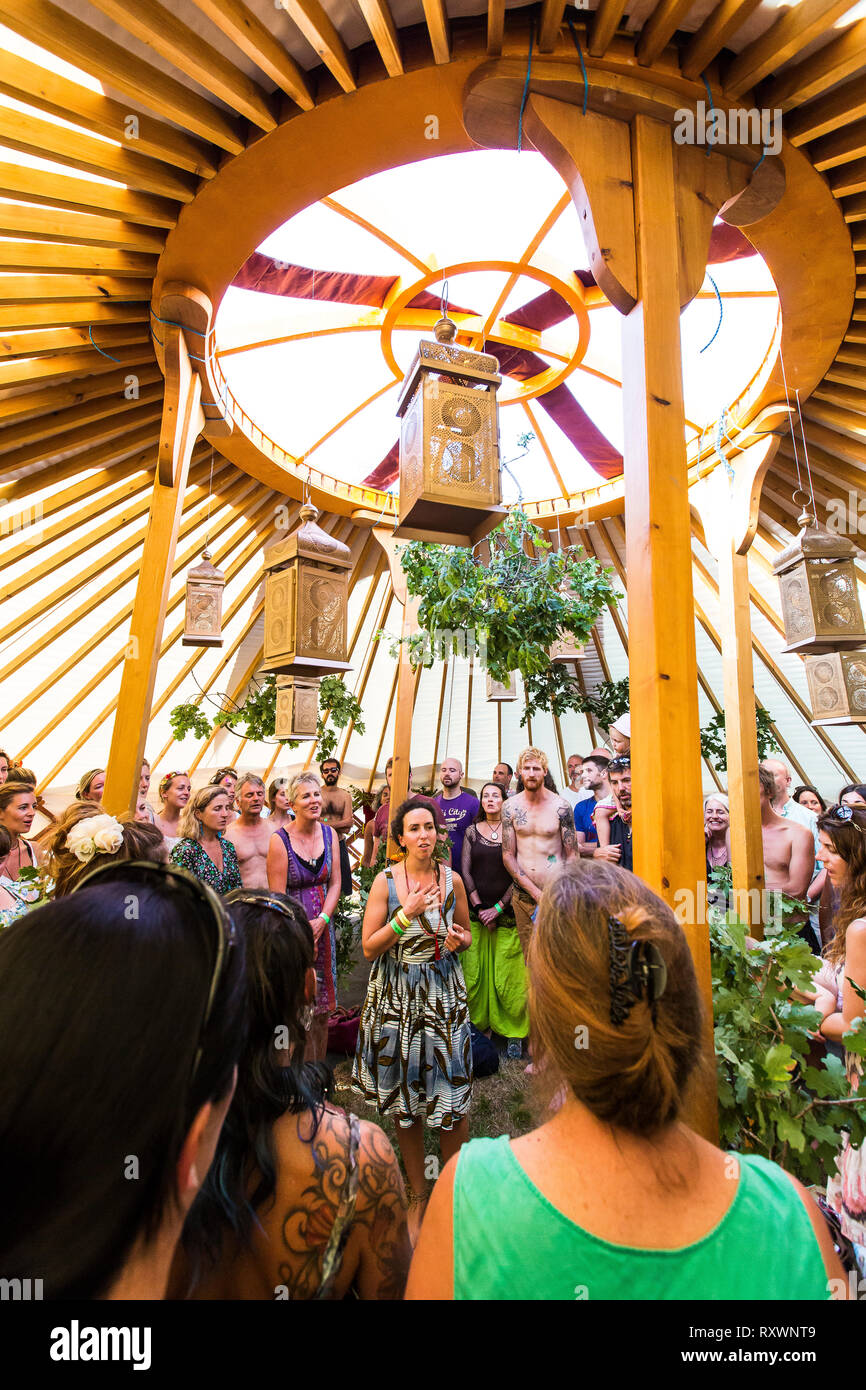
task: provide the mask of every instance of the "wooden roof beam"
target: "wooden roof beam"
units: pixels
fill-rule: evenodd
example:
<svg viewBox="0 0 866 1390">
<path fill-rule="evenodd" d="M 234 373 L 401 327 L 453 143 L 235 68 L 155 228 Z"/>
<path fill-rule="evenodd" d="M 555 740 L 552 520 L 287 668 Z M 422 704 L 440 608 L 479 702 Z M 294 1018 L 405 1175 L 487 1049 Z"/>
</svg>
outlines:
<svg viewBox="0 0 866 1390">
<path fill-rule="evenodd" d="M 181 21 L 173 11 L 154 0 L 135 0 L 134 5 L 125 0 L 89 0 L 95 8 L 140 40 L 253 124 L 266 132 L 275 129 L 278 122 L 275 104 L 256 83 L 221 53 Z"/>
<path fill-rule="evenodd" d="M 693 6 L 695 0 L 660 0 L 643 25 L 636 46 L 636 55 L 639 63 L 644 66 L 650 66 L 657 60 L 689 11 Z"/>
<path fill-rule="evenodd" d="M 742 26 L 759 5 L 762 0 L 722 0 L 711 12 L 687 44 L 681 64 L 681 69 L 684 76 L 690 79 L 698 78 L 727 42 Z"/>
<path fill-rule="evenodd" d="M 241 0 L 193 0 L 198 9 L 279 88 L 295 101 L 302 110 L 312 110 L 315 101 L 306 75 L 276 37 Z"/>
<path fill-rule="evenodd" d="M 785 110 L 792 106 L 800 106 L 857 73 L 866 63 L 866 20 L 860 20 L 830 40 L 827 44 L 801 62 L 791 67 L 767 84 L 760 94 L 762 103 Z M 792 112 L 790 125 L 796 130 L 805 117 L 799 112 Z M 862 96 L 862 79 L 859 85 Z"/>
<path fill-rule="evenodd" d="M 543 0 L 538 37 L 538 51 L 546 53 L 554 52 L 563 22 L 566 0 Z"/>
<path fill-rule="evenodd" d="M 161 229 L 143 228 L 133 223 L 113 218 L 80 213 L 64 213 L 56 209 L 47 209 L 0 201 L 0 236 L 76 244 L 94 247 L 107 247 L 147 252 L 158 258 L 164 246 L 165 234 Z"/>
<path fill-rule="evenodd" d="M 403 73 L 404 69 L 398 32 L 387 0 L 358 0 L 359 6 L 389 76 L 397 76 Z"/>
<path fill-rule="evenodd" d="M 443 0 L 422 0 L 423 7 L 435 63 L 440 64 L 448 63 L 450 59 L 450 27 L 447 14 Z"/>
<path fill-rule="evenodd" d="M 49 358 L 18 359 L 7 362 L 0 362 L 0 389 L 25 384 L 31 380 L 53 378 L 66 380 L 79 376 L 110 371 L 113 365 L 127 365 L 131 367 L 153 359 L 153 351 L 149 340 L 140 346 L 116 348 L 112 360 L 102 355 L 94 347 L 80 352 L 64 354 L 56 359 Z"/>
<path fill-rule="evenodd" d="M 0 162 L 0 196 L 37 205 L 102 216 L 109 214 L 143 225 L 168 228 L 175 226 L 179 209 L 177 201 L 86 179 L 80 179 L 10 163 Z"/>
<path fill-rule="evenodd" d="M 112 435 L 111 418 L 119 414 L 127 419 L 131 407 L 161 402 L 163 394 L 163 379 L 160 372 L 158 380 L 152 380 L 140 386 L 138 396 L 134 402 L 127 400 L 121 385 L 116 385 L 112 391 L 76 405 L 41 415 L 15 425 L 7 425 L 0 432 L 0 453 L 7 456 L 13 450 L 38 445 L 43 451 L 50 446 L 45 444 L 56 436 L 66 438 L 68 434 L 100 421 L 105 437 Z"/>
<path fill-rule="evenodd" d="M 130 112 L 128 106 L 54 73 L 48 68 L 29 61 L 11 52 L 0 53 L 0 91 L 63 120 L 81 124 L 92 133 L 117 141 L 143 155 L 177 166 L 203 178 L 213 177 L 217 169 L 213 149 L 194 140 L 184 133 L 142 112 Z"/>
<path fill-rule="evenodd" d="M 852 7 L 852 0 L 802 0 L 799 4 L 784 11 L 768 30 L 744 49 L 731 61 L 722 74 L 722 84 L 726 97 L 739 96 L 750 89 L 769 73 L 775 71 L 804 47 L 827 32 L 830 27 Z"/>
<path fill-rule="evenodd" d="M 115 90 L 122 92 L 147 110 L 163 115 L 187 131 L 233 154 L 239 154 L 245 147 L 243 132 L 238 122 L 180 82 L 129 53 L 126 48 L 106 38 L 96 29 L 79 21 L 48 0 L 0 0 L 0 22 L 30 41 L 83 70 Z"/>
<path fill-rule="evenodd" d="M 619 26 L 626 7 L 626 0 L 600 0 L 591 22 L 588 39 L 589 53 L 595 57 L 603 57 L 607 50 Z"/>
<path fill-rule="evenodd" d="M 4 278 L 0 279 L 0 302 L 8 302 L 8 297 L 43 298 L 87 297 L 87 292 L 76 291 L 73 286 L 55 284 L 65 277 L 71 281 L 74 274 L 81 272 L 98 272 L 139 277 L 138 292 L 131 297 L 149 298 L 158 257 L 154 254 L 95 246 L 15 239 L 0 242 L 0 271 L 4 272 Z M 39 293 L 39 286 L 50 278 L 58 290 L 57 295 Z M 38 275 L 41 271 L 55 272 L 49 277 Z M 22 285 L 18 274 L 28 277 Z M 11 292 L 19 289 L 24 290 L 20 296 Z"/>
<path fill-rule="evenodd" d="M 817 140 L 809 146 L 808 156 L 816 169 L 823 171 L 854 160 L 866 156 L 866 119 L 862 119 Z M 866 86 L 864 86 L 863 104 L 866 109 Z"/>
<path fill-rule="evenodd" d="M 131 187 L 183 202 L 190 202 L 195 194 L 196 183 L 192 177 L 165 164 L 111 144 L 92 136 L 10 108 L 0 107 L 0 144 L 30 155 L 34 154 L 82 171 L 118 181 Z M 0 0 L 0 21 L 2 17 L 2 0 Z"/>
<path fill-rule="evenodd" d="M 55 327 L 42 330 L 27 330 L 4 333 L 0 339 L 0 359 L 4 365 L 20 359 L 39 358 L 76 352 L 90 344 L 89 329 L 78 327 Z M 132 345 L 143 345 L 149 341 L 149 330 L 143 328 L 140 323 L 113 325 L 102 325 L 97 336 L 100 345 L 106 352 L 113 352 L 116 347 Z"/>
<path fill-rule="evenodd" d="M 0 332 L 52 327 L 63 327 L 78 324 L 100 324 L 147 322 L 149 318 L 149 309 L 146 304 L 116 305 L 90 301 L 65 301 L 56 305 L 48 304 L 0 306 Z M 0 449 L 4 441 L 0 434 Z"/>
<path fill-rule="evenodd" d="M 849 164 L 844 165 L 832 171 L 828 179 L 831 189 L 835 197 L 839 198 L 850 195 L 866 193 L 866 158 L 860 158 Z"/>
<path fill-rule="evenodd" d="M 352 59 L 337 29 L 318 0 L 280 0 L 283 9 L 294 23 L 345 92 L 355 91 L 357 86 Z"/>
<path fill-rule="evenodd" d="M 505 0 L 488 0 L 487 23 L 487 54 L 492 57 L 501 55 L 504 34 Z"/>
<path fill-rule="evenodd" d="M 855 122 L 866 116 L 866 87 L 862 82 L 850 81 L 843 86 L 812 102 L 788 113 L 785 118 L 785 133 L 792 143 L 797 146 L 830 134 Z"/>
<path fill-rule="evenodd" d="M 54 412 L 100 397 L 117 395 L 118 399 L 126 400 L 125 392 L 129 374 L 126 368 L 121 367 L 112 373 L 68 384 L 52 386 L 0 400 L 0 421 L 4 426 L 4 434 L 9 421 L 16 420 L 20 423 L 28 419 L 50 417 Z M 155 381 L 163 382 L 162 374 L 155 359 L 136 368 L 135 375 L 140 388 Z"/>
</svg>

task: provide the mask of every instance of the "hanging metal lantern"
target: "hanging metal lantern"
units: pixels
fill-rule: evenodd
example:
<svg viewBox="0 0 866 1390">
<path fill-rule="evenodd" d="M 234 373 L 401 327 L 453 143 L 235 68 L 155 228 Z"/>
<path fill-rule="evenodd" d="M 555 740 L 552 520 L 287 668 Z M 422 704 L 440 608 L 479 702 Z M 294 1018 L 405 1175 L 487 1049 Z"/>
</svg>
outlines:
<svg viewBox="0 0 866 1390">
<path fill-rule="evenodd" d="M 224 573 L 212 564 L 210 551 L 205 547 L 201 564 L 191 569 L 187 574 L 185 604 L 185 619 L 182 644 L 190 646 L 222 646 L 221 622 L 223 593 L 226 581 Z"/>
<path fill-rule="evenodd" d="M 496 391 L 501 382 L 498 360 L 494 356 L 465 349 L 454 343 L 457 327 L 445 316 L 434 325 L 435 342 L 423 339 L 400 390 L 397 413 L 401 420 L 399 513 L 395 536 L 459 545 L 472 545 L 492 530 L 506 516 L 501 500 Z"/>
<path fill-rule="evenodd" d="M 585 653 L 585 644 L 577 644 L 572 632 L 564 632 L 561 638 L 556 641 L 549 649 L 549 657 L 552 663 L 563 662 L 574 662 L 581 659 Z"/>
<path fill-rule="evenodd" d="M 349 547 L 330 536 L 315 524 L 317 509 L 306 503 L 300 510 L 302 524 L 294 533 L 271 544 L 263 553 L 266 576 L 263 669 L 285 675 L 316 677 L 348 670 L 347 647 L 348 570 L 352 562 Z"/>
<path fill-rule="evenodd" d="M 813 716 L 813 724 L 866 724 L 866 651 L 859 651 L 805 657 L 805 665 Z"/>
<path fill-rule="evenodd" d="M 318 708 L 319 678 L 298 678 L 290 676 L 278 676 L 276 680 L 276 703 L 275 736 L 284 741 L 315 738 L 318 722 Z"/>
<path fill-rule="evenodd" d="M 486 697 L 488 702 L 503 702 L 514 701 L 518 700 L 517 677 L 516 672 L 511 672 L 508 683 L 496 682 L 488 673 L 486 679 Z"/>
<path fill-rule="evenodd" d="M 777 557 L 773 568 L 780 581 L 781 605 L 787 645 L 783 651 L 817 655 L 860 646 L 866 638 L 854 566 L 855 546 L 849 538 L 832 533 L 817 524 L 813 514 L 805 509 L 798 519 L 801 529 L 795 540 Z"/>
</svg>

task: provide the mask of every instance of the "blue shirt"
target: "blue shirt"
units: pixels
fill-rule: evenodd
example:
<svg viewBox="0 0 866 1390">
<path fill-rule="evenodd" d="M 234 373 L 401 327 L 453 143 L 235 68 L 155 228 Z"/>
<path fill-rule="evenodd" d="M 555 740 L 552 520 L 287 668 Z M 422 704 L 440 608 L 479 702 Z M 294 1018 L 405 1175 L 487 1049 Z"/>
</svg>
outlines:
<svg viewBox="0 0 866 1390">
<path fill-rule="evenodd" d="M 586 843 L 598 845 L 598 838 L 595 826 L 591 818 L 595 811 L 597 803 L 594 796 L 577 803 L 574 808 L 574 819 L 575 829 L 583 833 L 586 837 Z"/>
</svg>

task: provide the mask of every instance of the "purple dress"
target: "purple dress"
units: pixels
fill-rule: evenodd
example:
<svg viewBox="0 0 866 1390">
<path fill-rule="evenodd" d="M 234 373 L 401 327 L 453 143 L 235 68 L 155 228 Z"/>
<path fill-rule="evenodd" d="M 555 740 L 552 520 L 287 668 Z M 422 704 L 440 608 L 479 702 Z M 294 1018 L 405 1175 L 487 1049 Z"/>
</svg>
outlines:
<svg viewBox="0 0 866 1390">
<path fill-rule="evenodd" d="M 328 825 L 322 824 L 324 851 L 314 864 L 299 857 L 293 849 L 289 835 L 284 827 L 278 831 L 286 850 L 288 862 L 286 893 L 301 904 L 310 921 L 319 916 L 323 910 L 331 873 L 334 833 Z M 318 943 L 315 962 L 317 985 L 314 1015 L 329 1015 L 336 1009 L 336 943 L 333 923 L 326 925 Z"/>
</svg>

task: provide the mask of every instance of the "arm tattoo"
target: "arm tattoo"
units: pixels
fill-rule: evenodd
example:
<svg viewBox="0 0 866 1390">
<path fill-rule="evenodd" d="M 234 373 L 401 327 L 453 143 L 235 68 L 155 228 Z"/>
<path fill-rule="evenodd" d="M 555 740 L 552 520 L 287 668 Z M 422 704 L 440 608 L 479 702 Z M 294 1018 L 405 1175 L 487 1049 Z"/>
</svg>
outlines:
<svg viewBox="0 0 866 1390">
<path fill-rule="evenodd" d="M 558 813 L 561 839 L 565 860 L 571 858 L 575 852 L 575 830 L 572 810 L 564 801 L 560 806 Z"/>
</svg>

